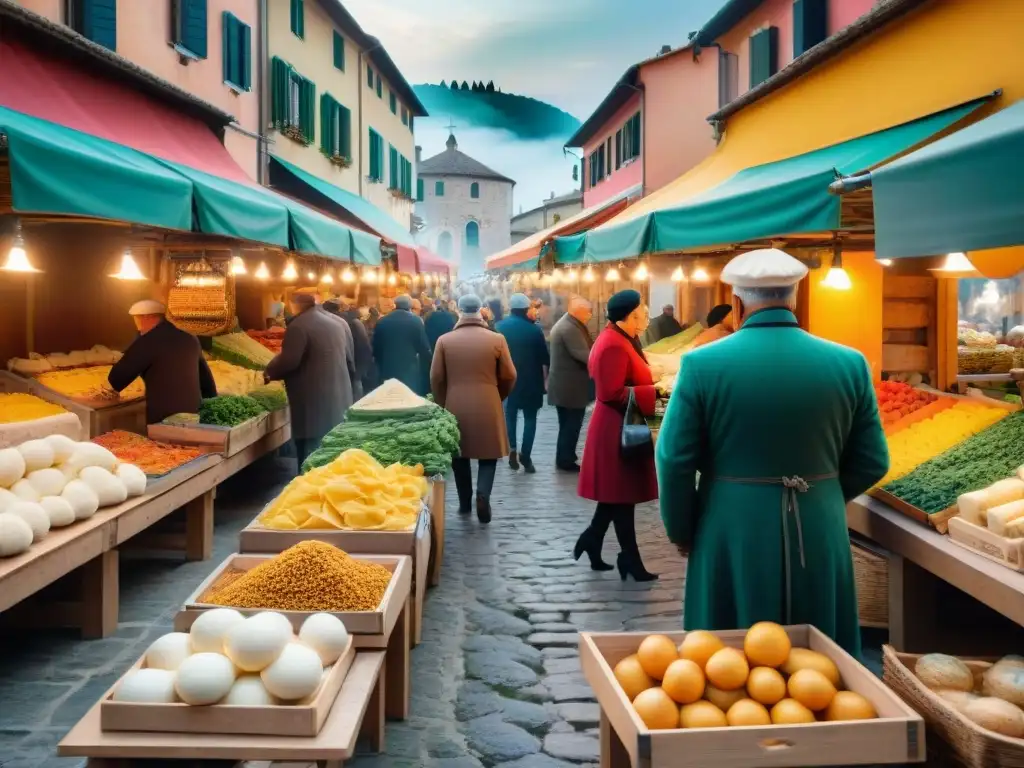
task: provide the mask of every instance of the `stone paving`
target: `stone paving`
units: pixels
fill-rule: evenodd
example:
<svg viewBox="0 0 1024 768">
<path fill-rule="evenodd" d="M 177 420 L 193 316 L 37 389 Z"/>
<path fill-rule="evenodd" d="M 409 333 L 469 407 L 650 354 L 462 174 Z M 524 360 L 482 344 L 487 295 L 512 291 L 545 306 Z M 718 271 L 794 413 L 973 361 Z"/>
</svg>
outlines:
<svg viewBox="0 0 1024 768">
<path fill-rule="evenodd" d="M 449 490 L 445 556 L 441 585 L 428 592 L 423 642 L 413 653 L 411 718 L 405 722 L 388 722 L 386 755 L 361 755 L 350 764 L 358 768 L 398 767 L 449 768 L 555 768 L 596 764 L 598 708 L 580 670 L 576 648 L 578 631 L 669 630 L 680 627 L 684 563 L 665 539 L 654 503 L 637 508 L 637 531 L 646 566 L 662 578 L 646 585 L 620 581 L 617 572 L 595 573 L 571 558 L 572 545 L 592 514 L 592 505 L 575 496 L 575 477 L 553 471 L 553 449 L 557 427 L 553 409 L 542 410 L 534 455 L 538 474 L 513 473 L 506 464 L 499 466 L 493 497 L 494 517 L 490 526 L 481 526 L 474 517 L 459 517 L 453 487 Z M 49 632 L 0 639 L 0 764 L 5 768 L 72 766 L 78 761 L 54 757 L 57 741 L 156 637 L 170 630 L 176 609 L 212 568 L 236 548 L 238 532 L 289 477 L 290 460 L 267 459 L 219 489 L 214 559 L 199 564 L 145 559 L 122 563 L 120 624 L 115 637 L 86 643 L 69 634 Z M 612 562 L 618 547 L 609 532 L 604 558 Z"/>
</svg>

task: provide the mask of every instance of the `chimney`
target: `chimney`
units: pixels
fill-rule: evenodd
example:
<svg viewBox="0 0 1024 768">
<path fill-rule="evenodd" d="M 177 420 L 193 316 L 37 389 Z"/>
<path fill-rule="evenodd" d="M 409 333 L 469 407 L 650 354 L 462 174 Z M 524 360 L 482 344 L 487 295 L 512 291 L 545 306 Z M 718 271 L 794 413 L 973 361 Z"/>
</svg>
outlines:
<svg viewBox="0 0 1024 768">
<path fill-rule="evenodd" d="M 672 46 L 670 45 L 663 45 L 660 51 L 660 55 L 669 54 L 672 50 Z"/>
<path fill-rule="evenodd" d="M 421 162 L 422 150 L 422 146 L 415 146 L 415 159 L 417 164 Z"/>
</svg>

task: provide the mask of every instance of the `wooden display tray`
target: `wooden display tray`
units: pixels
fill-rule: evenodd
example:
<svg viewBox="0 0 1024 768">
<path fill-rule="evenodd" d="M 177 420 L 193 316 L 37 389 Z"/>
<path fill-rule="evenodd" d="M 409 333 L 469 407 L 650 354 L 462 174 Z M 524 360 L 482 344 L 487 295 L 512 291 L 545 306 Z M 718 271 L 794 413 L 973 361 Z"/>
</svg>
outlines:
<svg viewBox="0 0 1024 768">
<path fill-rule="evenodd" d="M 346 649 L 327 671 L 316 693 L 306 699 L 291 705 L 265 706 L 231 706 L 227 705 L 191 706 L 183 703 L 163 704 L 141 704 L 113 701 L 113 695 L 123 677 L 101 698 L 100 721 L 102 731 L 164 732 L 199 734 L 266 735 L 314 737 L 319 733 L 336 699 L 355 656 L 355 649 L 350 636 Z M 129 672 L 144 667 L 144 657 L 132 666 Z"/>
<path fill-rule="evenodd" d="M 952 542 L 976 554 L 1019 572 L 1024 572 L 1024 539 L 1009 539 L 957 516 L 950 519 L 948 523 L 948 532 Z"/>
<path fill-rule="evenodd" d="M 315 737 L 259 735 L 190 734 L 154 732 L 104 732 L 101 727 L 101 703 L 97 702 L 71 729 L 58 744 L 57 754 L 62 757 L 121 760 L 224 760 L 329 761 L 338 766 L 353 757 L 359 735 L 368 736 L 373 752 L 381 752 L 384 739 L 384 652 L 364 651 L 357 653 L 346 678 L 323 727 Z"/>
<path fill-rule="evenodd" d="M 899 512 L 919 522 L 929 525 L 934 528 L 940 533 L 947 534 L 949 520 L 957 515 L 959 511 L 956 504 L 935 514 L 930 514 L 906 502 L 881 488 L 875 488 L 868 491 L 869 495 L 883 502 Z"/>
<path fill-rule="evenodd" d="M 391 571 L 393 575 L 377 610 L 360 612 L 330 612 L 342 620 L 351 635 L 389 635 L 410 594 L 412 565 L 410 556 L 370 555 L 356 555 L 353 559 L 380 564 Z M 232 554 L 212 572 L 187 599 L 174 620 L 175 631 L 187 632 L 200 613 L 222 606 L 198 602 L 200 598 L 214 584 L 228 567 L 246 571 L 274 557 L 274 555 L 248 555 Z M 278 611 L 290 620 L 297 633 L 303 622 L 316 611 Z M 245 616 L 253 615 L 267 609 L 235 608 Z"/>
<path fill-rule="evenodd" d="M 180 445 L 197 446 L 209 452 L 219 453 L 227 457 L 237 454 L 273 430 L 269 429 L 269 414 L 264 413 L 233 427 L 227 427 L 208 425 L 194 425 L 150 424 L 147 428 L 148 437 L 156 441 Z"/>
<path fill-rule="evenodd" d="M 829 656 L 839 669 L 845 687 L 866 697 L 874 706 L 880 717 L 874 720 L 729 728 L 650 730 L 642 722 L 611 671 L 620 660 L 635 652 L 648 633 L 580 633 L 580 663 L 601 707 L 601 765 L 610 768 L 634 767 L 667 768 L 797 768 L 808 766 L 901 764 L 925 761 L 925 732 L 923 719 L 856 660 L 816 628 L 802 624 L 785 628 L 795 647 L 806 647 Z M 728 646 L 742 648 L 746 630 L 714 631 Z M 666 633 L 678 644 L 685 636 L 685 632 Z"/>
</svg>

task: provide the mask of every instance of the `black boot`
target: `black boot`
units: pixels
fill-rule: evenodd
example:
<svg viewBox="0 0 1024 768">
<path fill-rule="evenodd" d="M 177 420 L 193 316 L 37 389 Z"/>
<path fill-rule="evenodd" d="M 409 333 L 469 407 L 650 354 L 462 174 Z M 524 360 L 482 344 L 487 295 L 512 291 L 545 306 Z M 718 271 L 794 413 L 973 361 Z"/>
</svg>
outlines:
<svg viewBox="0 0 1024 768">
<path fill-rule="evenodd" d="M 626 552 L 620 552 L 617 559 L 617 567 L 622 581 L 626 581 L 627 577 L 630 576 L 637 582 L 647 582 L 659 579 L 658 575 L 647 571 L 638 555 L 633 557 L 627 556 Z"/>
<path fill-rule="evenodd" d="M 636 539 L 635 526 L 635 510 L 634 506 L 624 507 L 617 511 L 613 520 L 616 534 L 621 551 L 617 559 L 617 565 L 620 576 L 624 582 L 631 575 L 636 582 L 645 582 L 657 580 L 658 576 L 647 571 L 644 567 Z"/>
<path fill-rule="evenodd" d="M 532 474 L 536 473 L 535 467 L 531 459 L 528 457 L 522 456 L 524 457 L 520 457 L 521 463 L 523 467 L 526 474 Z"/>
<path fill-rule="evenodd" d="M 518 470 L 520 465 L 519 463 L 517 451 L 514 449 L 512 449 L 509 455 L 509 464 L 510 468 L 514 471 Z"/>
<path fill-rule="evenodd" d="M 602 540 L 597 538 L 594 532 L 589 526 L 581 535 L 577 541 L 573 551 L 574 559 L 578 561 L 583 553 L 586 552 L 590 562 L 591 569 L 595 571 L 607 571 L 611 570 L 615 567 L 603 561 L 601 557 Z"/>
<path fill-rule="evenodd" d="M 469 515 L 472 511 L 472 500 L 473 494 L 471 470 L 469 464 L 469 460 L 461 457 L 456 457 L 452 463 L 453 473 L 456 485 L 459 502 L 459 515 Z"/>
<path fill-rule="evenodd" d="M 481 524 L 488 524 L 491 520 L 491 506 L 488 498 L 478 494 L 476 498 L 477 517 Z"/>
</svg>

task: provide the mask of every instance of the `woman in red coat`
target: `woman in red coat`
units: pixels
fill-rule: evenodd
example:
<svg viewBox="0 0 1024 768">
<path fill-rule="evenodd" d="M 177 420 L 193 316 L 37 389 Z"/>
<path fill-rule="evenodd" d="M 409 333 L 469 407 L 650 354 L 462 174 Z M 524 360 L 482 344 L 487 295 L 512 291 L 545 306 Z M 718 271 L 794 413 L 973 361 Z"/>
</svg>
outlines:
<svg viewBox="0 0 1024 768">
<path fill-rule="evenodd" d="M 635 505 L 659 498 L 654 456 L 626 460 L 620 454 L 620 436 L 631 389 L 636 403 L 644 415 L 653 416 L 656 396 L 652 374 L 641 347 L 639 337 L 648 324 L 648 315 L 640 294 L 633 290 L 625 290 L 611 296 L 607 308 L 608 324 L 595 343 L 589 357 L 589 372 L 596 385 L 596 402 L 587 433 L 577 493 L 582 497 L 597 502 L 593 520 L 576 543 L 573 556 L 578 560 L 583 552 L 587 553 L 593 570 L 609 570 L 613 568 L 601 559 L 602 544 L 609 525 L 613 523 L 620 548 L 617 565 L 622 580 L 631 575 L 636 581 L 649 581 L 658 578 L 644 569 L 636 540 L 635 527 Z"/>
</svg>

